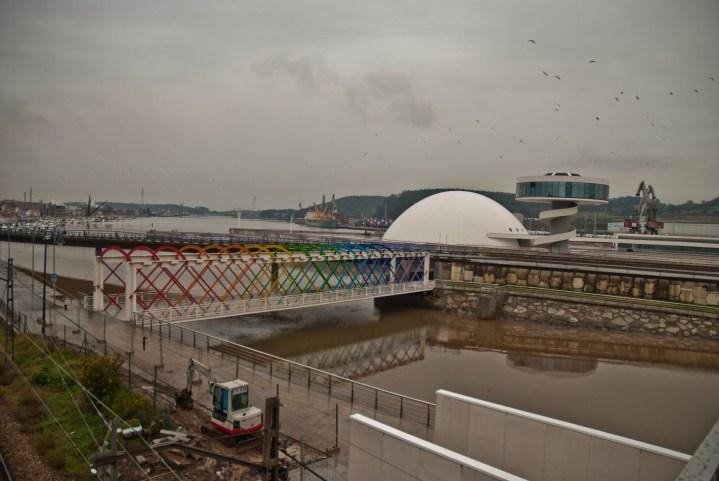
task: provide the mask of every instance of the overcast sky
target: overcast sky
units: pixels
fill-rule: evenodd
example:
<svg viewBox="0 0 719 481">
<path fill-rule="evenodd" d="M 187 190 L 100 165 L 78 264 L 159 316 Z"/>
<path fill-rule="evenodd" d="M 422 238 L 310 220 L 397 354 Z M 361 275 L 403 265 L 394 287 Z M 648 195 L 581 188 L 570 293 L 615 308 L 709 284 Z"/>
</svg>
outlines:
<svg viewBox="0 0 719 481">
<path fill-rule="evenodd" d="M 249 207 L 255 195 L 258 208 L 306 205 L 326 194 L 384 194 L 422 187 L 455 187 L 513 191 L 515 177 L 562 169 L 610 179 L 612 196 L 633 195 L 639 180 L 650 181 L 663 201 L 709 200 L 719 193 L 719 0 L 504 0 L 280 1 L 226 0 L 66 1 L 0 0 L 0 197 L 19 197 L 32 186 L 35 200 L 80 200 L 91 192 L 95 199 L 138 201 L 143 187 L 146 202 L 176 202 L 220 208 Z"/>
</svg>

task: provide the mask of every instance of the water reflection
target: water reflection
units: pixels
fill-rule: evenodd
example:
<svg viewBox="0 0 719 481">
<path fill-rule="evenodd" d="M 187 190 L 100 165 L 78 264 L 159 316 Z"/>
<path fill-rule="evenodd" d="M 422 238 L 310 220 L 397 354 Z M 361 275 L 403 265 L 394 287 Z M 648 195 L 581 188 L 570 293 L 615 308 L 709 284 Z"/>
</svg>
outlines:
<svg viewBox="0 0 719 481">
<path fill-rule="evenodd" d="M 594 359 L 585 359 L 564 357 L 533 355 L 535 354 L 513 353 L 508 353 L 506 357 L 507 366 L 518 369 L 525 372 L 549 374 L 555 376 L 561 376 L 584 375 L 594 372 L 597 368 L 598 361 Z"/>
</svg>

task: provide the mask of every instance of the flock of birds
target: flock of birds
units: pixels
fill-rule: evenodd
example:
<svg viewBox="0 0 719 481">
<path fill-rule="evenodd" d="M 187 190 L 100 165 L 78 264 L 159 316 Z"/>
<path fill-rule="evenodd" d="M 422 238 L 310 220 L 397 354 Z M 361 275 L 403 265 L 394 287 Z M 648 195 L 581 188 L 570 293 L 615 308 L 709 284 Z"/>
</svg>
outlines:
<svg viewBox="0 0 719 481">
<path fill-rule="evenodd" d="M 619 103 L 621 98 L 625 95 L 625 91 L 619 91 L 618 95 L 613 97 L 615 102 Z M 555 103 L 554 111 L 559 111 L 561 107 L 560 103 Z M 541 70 L 541 73 L 546 77 L 550 77 L 550 74 L 546 70 Z M 528 39 L 528 43 L 535 45 L 537 44 L 536 40 L 532 39 Z M 593 64 L 599 61 L 591 58 L 588 62 L 589 64 Z M 552 79 L 561 80 L 561 77 L 558 75 L 552 75 Z M 712 82 L 716 81 L 714 76 L 710 76 L 706 78 Z M 635 101 L 640 101 L 641 97 L 638 95 L 634 95 Z M 699 89 L 693 87 L 692 91 L 696 94 L 699 93 Z M 670 91 L 667 93 L 671 96 L 675 95 L 675 91 Z M 595 116 L 595 121 L 600 121 L 600 116 Z M 650 121 L 650 125 L 655 128 L 655 123 Z M 661 139 L 666 141 L 666 136 Z M 649 118 L 647 115 L 647 121 Z M 664 125 L 663 128 L 667 128 Z M 520 139 L 520 143 L 522 142 Z"/>
<path fill-rule="evenodd" d="M 623 102 L 625 98 L 630 100 L 633 98 L 634 102 L 641 102 L 641 96 L 637 94 L 627 94 L 624 90 L 620 90 L 611 98 L 617 103 Z M 549 72 L 546 70 L 539 70 L 544 77 L 558 81 L 562 81 L 562 76 L 557 73 Z M 644 116 L 651 128 L 657 127 L 657 123 L 648 115 Z M 554 102 L 552 107 L 555 112 L 560 112 L 563 106 L 558 102 Z M 600 63 L 599 59 L 592 58 L 587 61 L 589 65 Z M 667 92 L 669 96 L 675 96 L 679 92 L 672 90 Z M 427 139 L 416 139 L 416 143 L 422 143 L 427 144 Z M 595 122 L 599 122 L 602 120 L 598 114 L 593 116 Z M 699 88 L 693 88 L 691 91 L 696 95 L 700 92 Z M 529 38 L 528 42 L 532 45 L 536 45 L 537 41 Z M 715 76 L 708 76 L 707 79 L 711 82 L 715 82 Z M 524 144 L 525 138 L 519 138 L 517 143 Z M 661 141 L 666 141 L 668 138 L 666 135 L 661 137 Z M 660 125 L 661 129 L 668 129 L 668 125 Z M 453 133 L 453 128 L 448 126 L 447 131 Z M 462 139 L 456 139 L 457 145 L 462 143 Z M 480 119 L 475 119 L 475 124 L 480 125 Z M 498 159 L 504 159 L 505 155 L 499 154 Z M 557 135 L 554 140 L 559 141 L 561 137 Z M 489 130 L 495 130 L 495 126 L 490 126 Z M 364 152 L 362 157 L 367 157 L 368 153 Z M 373 136 L 378 137 L 379 133 L 375 132 Z M 617 153 L 612 151 L 608 153 L 613 155 Z M 431 145 L 435 149 L 438 145 Z"/>
</svg>

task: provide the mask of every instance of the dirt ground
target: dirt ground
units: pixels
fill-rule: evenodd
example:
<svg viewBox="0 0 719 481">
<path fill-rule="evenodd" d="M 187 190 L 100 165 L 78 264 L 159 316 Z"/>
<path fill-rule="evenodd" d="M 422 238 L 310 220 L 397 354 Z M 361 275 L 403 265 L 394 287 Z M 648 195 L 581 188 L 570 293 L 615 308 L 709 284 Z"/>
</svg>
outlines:
<svg viewBox="0 0 719 481">
<path fill-rule="evenodd" d="M 47 466 L 42 458 L 36 451 L 32 445 L 28 434 L 23 432 L 20 426 L 5 409 L 0 409 L 0 449 L 15 481 L 60 481 L 64 478 L 59 477 Z"/>
</svg>

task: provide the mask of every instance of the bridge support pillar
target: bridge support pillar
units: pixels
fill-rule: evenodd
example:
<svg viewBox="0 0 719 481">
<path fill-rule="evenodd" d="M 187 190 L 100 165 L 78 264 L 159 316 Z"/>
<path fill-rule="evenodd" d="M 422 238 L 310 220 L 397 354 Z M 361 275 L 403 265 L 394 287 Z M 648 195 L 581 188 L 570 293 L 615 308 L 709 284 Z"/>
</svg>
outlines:
<svg viewBox="0 0 719 481">
<path fill-rule="evenodd" d="M 392 257 L 390 263 L 390 267 L 389 282 L 393 284 L 396 280 L 397 265 L 397 261 L 396 257 Z"/>
<path fill-rule="evenodd" d="M 427 253 L 424 258 L 423 277 L 424 282 L 427 283 L 430 279 L 430 255 L 431 254 Z"/>
<path fill-rule="evenodd" d="M 104 279 L 103 264 L 97 256 L 95 258 L 95 268 L 93 288 L 93 311 L 100 312 L 104 310 Z"/>
<path fill-rule="evenodd" d="M 273 262 L 270 266 L 271 266 L 271 283 L 270 281 L 271 289 L 271 293 L 275 293 L 278 291 L 279 279 L 279 264 Z"/>
<path fill-rule="evenodd" d="M 133 315 L 136 309 L 136 301 L 135 292 L 137 283 L 136 280 L 137 275 L 135 266 L 130 262 L 128 262 L 125 267 L 126 271 L 125 290 L 125 303 L 122 315 L 122 319 L 129 321 L 133 320 Z"/>
</svg>

